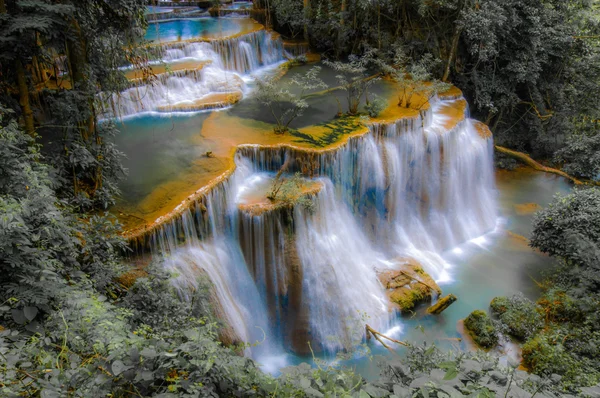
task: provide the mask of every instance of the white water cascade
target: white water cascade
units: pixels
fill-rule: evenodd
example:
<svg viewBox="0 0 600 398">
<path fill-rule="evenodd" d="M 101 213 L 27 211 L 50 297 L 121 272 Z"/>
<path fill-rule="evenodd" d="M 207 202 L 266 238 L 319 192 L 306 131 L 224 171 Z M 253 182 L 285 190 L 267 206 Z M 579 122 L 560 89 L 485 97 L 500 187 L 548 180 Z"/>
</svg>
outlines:
<svg viewBox="0 0 600 398">
<path fill-rule="evenodd" d="M 394 315 L 388 308 L 388 298 L 378 278 L 378 271 L 397 267 L 398 259 L 412 258 L 420 263 L 438 282 L 451 278 L 451 271 L 443 258 L 444 251 L 492 230 L 496 220 L 492 140 L 478 133 L 475 123 L 465 116 L 453 121 L 444 111 L 450 107 L 456 108 L 462 98 L 433 101 L 432 108 L 413 119 L 402 119 L 390 124 L 372 125 L 368 134 L 352 138 L 338 149 L 319 153 L 317 179 L 321 189 L 312 195 L 313 210 L 298 206 L 292 210 L 281 208 L 255 213 L 240 208 L 252 187 L 269 185 L 268 181 L 287 159 L 290 173 L 299 169 L 304 152 L 291 148 L 262 148 L 250 145 L 239 148 L 236 157 L 237 168 L 233 175 L 214 187 L 179 218 L 159 228 L 153 238 L 156 252 L 169 252 L 166 265 L 179 274 L 177 282 L 184 296 L 195 284 L 201 273 L 211 281 L 225 319 L 239 340 L 252 341 L 261 340 L 263 330 L 267 340 L 248 354 L 257 357 L 272 356 L 285 349 L 307 355 L 307 341 L 317 351 L 333 353 L 354 339 L 351 334 L 366 317 L 372 326 L 384 331 Z"/>
<path fill-rule="evenodd" d="M 101 96 L 105 117 L 124 117 L 150 112 L 198 111 L 227 106 L 227 101 L 210 100 L 213 94 L 232 94 L 242 95 L 246 88 L 244 77 L 255 72 L 260 68 L 273 66 L 284 60 L 284 51 L 281 39 L 264 30 L 260 30 L 233 38 L 226 38 L 207 41 L 189 41 L 158 44 L 151 51 L 161 58 L 160 62 L 175 67 L 179 65 L 186 65 L 184 70 L 167 71 L 157 75 L 155 80 L 148 84 L 138 81 L 132 81 L 132 87 L 120 93 L 109 96 Z"/>
</svg>

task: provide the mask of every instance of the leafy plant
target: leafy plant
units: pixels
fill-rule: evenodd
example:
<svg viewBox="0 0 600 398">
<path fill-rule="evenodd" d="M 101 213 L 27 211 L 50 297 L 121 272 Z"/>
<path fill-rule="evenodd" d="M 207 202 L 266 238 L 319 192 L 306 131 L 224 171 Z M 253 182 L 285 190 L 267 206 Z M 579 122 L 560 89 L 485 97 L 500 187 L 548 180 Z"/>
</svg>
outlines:
<svg viewBox="0 0 600 398">
<path fill-rule="evenodd" d="M 543 319 L 534 303 L 520 294 L 509 297 L 495 297 L 490 304 L 491 309 L 493 314 L 497 316 L 501 323 L 506 327 L 509 334 L 522 340 L 525 340 L 535 334 L 543 325 Z"/>
</svg>

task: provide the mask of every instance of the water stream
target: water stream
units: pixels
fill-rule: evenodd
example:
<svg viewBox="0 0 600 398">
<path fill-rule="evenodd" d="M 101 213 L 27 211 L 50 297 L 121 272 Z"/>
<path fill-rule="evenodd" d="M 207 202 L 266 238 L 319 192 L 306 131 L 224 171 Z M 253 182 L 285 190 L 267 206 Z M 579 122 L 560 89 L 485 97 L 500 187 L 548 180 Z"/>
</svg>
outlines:
<svg viewBox="0 0 600 398">
<path fill-rule="evenodd" d="M 371 123 L 366 134 L 352 138 L 335 150 L 319 152 L 316 159 L 294 149 L 243 145 L 235 152 L 235 172 L 217 184 L 178 217 L 157 228 L 151 238 L 153 254 L 166 254 L 164 264 L 177 275 L 173 281 L 185 299 L 205 280 L 212 285 L 216 312 L 225 323 L 229 341 L 263 342 L 245 351 L 271 372 L 306 359 L 311 351 L 325 359 L 361 340 L 364 322 L 397 338 L 452 346 L 457 336 L 456 323 L 474 309 L 485 308 L 493 296 L 519 291 L 534 294 L 533 281 L 550 260 L 527 248 L 525 239 L 513 234 L 527 235 L 531 215 L 515 210 L 514 205 L 530 202 L 548 203 L 552 192 L 569 189 L 562 180 L 529 173 L 496 176 L 493 166 L 493 141 L 479 133 L 465 108 L 455 121 L 446 110 L 459 109 L 462 98 L 433 99 L 431 108 L 417 116 L 388 123 Z M 210 94 L 237 91 L 247 94 L 252 90 L 252 74 L 274 67 L 285 58 L 281 41 L 262 29 L 232 38 L 223 36 L 211 41 L 184 41 L 204 34 L 197 21 L 171 22 L 154 30 L 165 32 L 176 31 L 178 42 L 166 40 L 157 47 L 166 62 L 206 62 L 198 70 L 164 73 L 153 86 L 135 86 L 113 98 L 116 115 L 137 117 L 123 123 L 119 145 L 131 158 L 131 173 L 123 192 L 130 209 L 142 208 L 147 197 L 159 187 L 166 193 L 179 186 L 198 187 L 194 176 L 210 173 L 223 166 L 205 153 L 215 149 L 215 140 L 228 140 L 227 136 L 209 139 L 198 132 L 211 116 L 180 107 L 184 104 L 195 104 Z M 447 293 L 455 293 L 460 300 L 439 317 L 423 316 L 423 307 L 418 308 L 415 317 L 403 317 L 391 310 L 388 298 L 378 278 L 378 271 L 397 268 L 403 258 L 416 259 Z M 285 162 L 290 173 L 304 168 L 310 159 L 312 182 L 320 188 L 307 195 L 312 205 L 259 210 L 276 173 Z M 244 100 L 221 118 L 254 124 L 266 116 Z M 352 362 L 366 376 L 375 370 L 362 358 Z M 315 110 L 308 123 L 319 123 L 324 115 Z M 335 110 L 335 101 L 330 98 L 328 108 Z M 188 180 L 180 177 L 191 168 Z M 211 24 L 236 24 L 217 20 Z M 386 91 L 384 84 L 374 91 Z M 167 185 L 178 179 L 181 185 Z M 373 344 L 376 354 L 383 350 Z"/>
</svg>

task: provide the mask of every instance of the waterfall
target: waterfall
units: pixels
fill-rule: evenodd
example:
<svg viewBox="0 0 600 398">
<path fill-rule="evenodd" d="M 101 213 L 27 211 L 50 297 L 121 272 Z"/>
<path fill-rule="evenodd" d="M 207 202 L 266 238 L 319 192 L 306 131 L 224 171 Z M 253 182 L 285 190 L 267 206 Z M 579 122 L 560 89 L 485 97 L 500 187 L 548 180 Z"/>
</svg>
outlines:
<svg viewBox="0 0 600 398">
<path fill-rule="evenodd" d="M 304 275 L 303 285 L 305 301 L 303 305 L 308 307 L 312 337 L 323 345 L 325 350 L 331 353 L 338 349 L 356 345 L 356 334 L 361 339 L 365 323 L 370 323 L 375 327 L 382 330 L 388 315 L 387 297 L 376 273 L 376 268 L 382 268 L 385 263 L 380 254 L 375 251 L 362 231 L 350 210 L 336 198 L 334 187 L 330 180 L 325 179 L 323 188 L 317 196 L 315 214 L 306 214 L 306 210 L 297 207 L 294 219 L 297 220 L 297 248 Z"/>
<path fill-rule="evenodd" d="M 203 276 L 211 281 L 224 319 L 238 339 L 248 341 L 260 339 L 264 330 L 265 342 L 247 354 L 256 357 L 273 356 L 287 348 L 301 354 L 309 354 L 307 341 L 316 350 L 332 353 L 356 341 L 355 330 L 361 337 L 365 322 L 380 330 L 385 330 L 391 321 L 387 295 L 378 279 L 379 272 L 396 267 L 400 258 L 414 258 L 438 281 L 450 277 L 443 255 L 444 251 L 493 229 L 496 222 L 492 140 L 480 135 L 472 120 L 468 119 L 462 97 L 432 101 L 431 108 L 412 119 L 404 118 L 391 123 L 371 125 L 365 135 L 351 138 L 335 149 L 309 153 L 294 147 L 263 147 L 248 145 L 237 148 L 235 172 L 215 185 L 178 216 L 156 228 L 152 240 L 155 252 L 167 253 L 166 266 L 178 275 L 175 282 L 184 297 L 197 288 L 197 280 Z M 250 204 L 266 199 L 265 193 L 281 164 L 287 163 L 290 172 L 301 170 L 307 157 L 317 165 L 318 192 L 308 194 L 314 206 L 310 208 L 299 206 L 263 207 L 261 211 L 252 211 Z M 465 112 L 457 117 L 449 116 L 457 109 Z"/>
<path fill-rule="evenodd" d="M 319 157 L 317 174 L 330 178 L 339 197 L 352 209 L 363 227 L 364 233 L 387 258 L 410 257 L 417 259 L 437 281 L 448 280 L 447 263 L 440 257 L 444 251 L 461 243 L 477 237 L 494 228 L 496 220 L 495 191 L 493 168 L 493 141 L 479 136 L 472 120 L 464 115 L 448 129 L 447 124 L 453 121 L 443 113 L 445 108 L 457 106 L 462 97 L 442 100 L 433 99 L 431 108 L 415 119 L 401 119 L 391 124 L 371 125 L 369 134 L 351 140 L 345 145 L 332 151 L 323 152 Z M 255 168 L 265 170 L 277 170 L 287 158 L 291 161 L 290 170 L 300 170 L 301 166 L 295 160 L 304 158 L 305 154 L 293 148 L 279 148 L 267 151 L 253 146 L 244 146 L 240 151 L 255 163 Z"/>
<path fill-rule="evenodd" d="M 174 66 L 184 63 L 196 63 L 191 69 L 177 70 L 160 74 L 148 85 L 137 79 L 131 83 L 132 87 L 111 96 L 100 95 L 105 118 L 122 117 L 148 112 L 196 111 L 219 108 L 228 105 L 232 102 L 222 97 L 215 99 L 214 94 L 231 94 L 237 101 L 246 88 L 242 75 L 254 73 L 260 68 L 274 65 L 284 60 L 283 45 L 281 39 L 264 30 L 261 30 L 232 38 L 226 38 L 208 41 L 188 41 L 157 44 L 151 49 L 161 57 L 163 62 Z"/>
</svg>

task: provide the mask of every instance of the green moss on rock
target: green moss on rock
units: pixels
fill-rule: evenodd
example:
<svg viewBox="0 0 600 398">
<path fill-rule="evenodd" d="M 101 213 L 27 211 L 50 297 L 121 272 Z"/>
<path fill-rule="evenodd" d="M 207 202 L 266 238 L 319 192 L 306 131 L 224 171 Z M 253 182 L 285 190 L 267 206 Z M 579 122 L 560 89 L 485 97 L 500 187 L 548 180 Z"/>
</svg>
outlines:
<svg viewBox="0 0 600 398">
<path fill-rule="evenodd" d="M 486 312 L 481 310 L 474 310 L 464 321 L 465 330 L 466 329 L 478 345 L 484 348 L 492 348 L 498 344 L 498 331 L 490 318 Z"/>
</svg>

